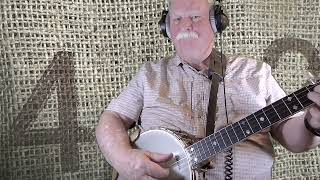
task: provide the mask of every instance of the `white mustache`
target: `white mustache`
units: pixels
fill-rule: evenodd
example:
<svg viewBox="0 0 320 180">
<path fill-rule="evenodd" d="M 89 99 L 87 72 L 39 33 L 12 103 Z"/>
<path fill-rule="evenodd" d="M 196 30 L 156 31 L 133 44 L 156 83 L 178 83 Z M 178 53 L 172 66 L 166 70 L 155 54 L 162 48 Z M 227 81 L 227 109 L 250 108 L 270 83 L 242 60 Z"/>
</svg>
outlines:
<svg viewBox="0 0 320 180">
<path fill-rule="evenodd" d="M 199 36 L 198 35 L 196 32 L 190 31 L 192 32 L 180 32 L 176 37 L 177 40 L 186 39 L 198 39 Z"/>
</svg>

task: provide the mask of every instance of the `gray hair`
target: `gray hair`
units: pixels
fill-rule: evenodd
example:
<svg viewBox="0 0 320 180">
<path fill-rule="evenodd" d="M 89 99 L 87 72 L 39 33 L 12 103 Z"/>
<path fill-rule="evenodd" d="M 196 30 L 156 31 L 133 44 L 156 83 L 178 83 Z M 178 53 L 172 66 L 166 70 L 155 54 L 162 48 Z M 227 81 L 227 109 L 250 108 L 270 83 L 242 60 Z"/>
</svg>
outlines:
<svg viewBox="0 0 320 180">
<path fill-rule="evenodd" d="M 171 2 L 174 0 L 168 0 L 168 8 L 170 11 Z M 209 5 L 210 5 L 214 4 L 214 0 L 208 0 Z"/>
</svg>

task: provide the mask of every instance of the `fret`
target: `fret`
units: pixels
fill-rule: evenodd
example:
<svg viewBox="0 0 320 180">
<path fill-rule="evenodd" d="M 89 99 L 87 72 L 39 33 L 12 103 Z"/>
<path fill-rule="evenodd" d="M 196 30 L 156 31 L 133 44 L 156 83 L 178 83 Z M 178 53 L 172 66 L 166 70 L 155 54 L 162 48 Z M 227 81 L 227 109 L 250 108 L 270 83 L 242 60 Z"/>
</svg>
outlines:
<svg viewBox="0 0 320 180">
<path fill-rule="evenodd" d="M 261 129 L 261 128 L 257 120 L 254 115 L 255 114 L 251 115 L 247 117 L 246 116 L 247 121 L 251 128 L 251 129 L 254 133 L 260 131 Z"/>
<path fill-rule="evenodd" d="M 207 137 L 208 141 L 210 142 L 211 146 L 214 151 L 215 155 L 220 149 L 217 142 L 216 141 L 215 137 L 213 136 L 215 135 L 211 135 Z"/>
<path fill-rule="evenodd" d="M 275 107 L 277 112 L 278 116 L 280 116 L 280 119 L 282 119 L 286 118 L 291 115 L 292 115 L 292 114 L 290 110 L 283 99 L 279 100 L 273 103 L 273 107 Z"/>
<path fill-rule="evenodd" d="M 215 133 L 215 137 L 220 148 L 222 150 L 226 148 L 226 146 L 220 133 L 216 132 L 218 133 Z"/>
<path fill-rule="evenodd" d="M 301 106 L 298 100 L 294 95 L 291 94 L 287 96 L 288 97 L 283 98 L 284 102 L 293 114 L 303 109 L 303 106 Z"/>
<path fill-rule="evenodd" d="M 239 122 L 237 122 L 231 125 L 233 127 L 235 134 L 236 134 L 239 141 L 243 140 L 246 136 L 244 132 L 241 127 Z"/>
<path fill-rule="evenodd" d="M 257 131 L 260 131 L 262 128 L 256 115 L 259 115 L 254 113 L 253 115 L 254 117 L 255 122 L 257 123 L 260 128 L 261 129 Z"/>
<path fill-rule="evenodd" d="M 292 113 L 290 109 L 286 104 L 284 100 L 285 99 L 281 99 L 281 100 L 285 105 L 292 115 Z"/>
<path fill-rule="evenodd" d="M 190 158 L 193 164 L 195 164 L 199 162 L 201 158 L 201 152 L 199 148 L 199 143 L 194 143 L 194 144 L 190 146 L 186 149 L 189 153 L 191 158 Z"/>
<path fill-rule="evenodd" d="M 316 85 L 310 85 L 306 87 L 305 87 L 309 92 L 313 91 L 309 89 L 316 87 L 314 86 Z M 319 82 L 320 82 L 320 81 L 319 80 Z"/>
<path fill-rule="evenodd" d="M 271 106 L 270 105 L 264 108 L 263 109 L 264 112 L 266 116 L 267 116 L 270 123 L 273 124 L 279 121 L 280 119 L 278 115 L 276 114 L 275 109 Z"/>
<path fill-rule="evenodd" d="M 196 150 L 197 152 L 196 143 L 195 143 L 190 146 L 186 148 L 186 150 L 189 154 L 191 157 L 197 154 Z"/>
<path fill-rule="evenodd" d="M 250 126 L 246 120 L 247 119 L 243 119 L 239 121 L 239 123 L 245 135 L 245 137 L 247 137 L 251 135 L 253 133 L 250 127 Z"/>
<path fill-rule="evenodd" d="M 227 133 L 226 129 L 224 128 L 219 131 L 222 137 L 224 142 L 227 147 L 231 146 L 232 144 L 231 140 L 228 134 Z"/>
<path fill-rule="evenodd" d="M 197 165 L 209 159 L 209 158 L 230 146 L 245 139 L 251 135 L 264 129 L 269 127 L 280 120 L 288 117 L 310 105 L 314 103 L 307 98 L 307 94 L 317 85 L 311 85 L 307 87 L 302 88 L 295 92 L 283 98 L 244 118 L 239 121 L 225 127 L 221 129 L 217 132 L 201 140 L 186 148 L 189 153 L 190 157 L 190 162 L 192 166 Z M 315 83 L 319 85 L 319 82 Z"/>
<path fill-rule="evenodd" d="M 201 146 L 200 153 L 198 157 L 200 157 L 199 160 L 201 160 L 201 161 L 210 155 L 210 151 L 207 147 L 206 149 L 206 143 L 202 140 L 201 140 L 196 143 L 200 144 L 198 145 Z"/>
<path fill-rule="evenodd" d="M 295 90 L 295 94 L 303 94 L 307 95 L 309 92 L 314 91 L 309 89 L 312 88 L 316 87 L 313 85 L 308 85 L 310 86 L 307 86 L 296 91 Z"/>
<path fill-rule="evenodd" d="M 201 154 L 201 149 L 200 145 L 202 144 L 197 143 L 195 144 L 196 146 L 195 145 L 196 149 L 195 154 L 198 159 L 200 159 L 199 156 L 201 156 L 202 152 Z"/>
<path fill-rule="evenodd" d="M 281 118 L 280 116 L 274 107 L 274 105 L 272 104 L 269 105 L 274 109 L 274 111 L 279 118 L 280 120 Z"/>
<path fill-rule="evenodd" d="M 300 101 L 295 94 L 296 93 L 292 93 L 297 100 L 303 109 L 303 107 L 304 107 L 301 103 Z"/>
<path fill-rule="evenodd" d="M 262 129 L 264 129 L 270 126 L 271 124 L 268 118 L 265 114 L 263 110 L 260 110 L 255 113 L 255 117 L 256 117 L 261 128 Z"/>
<path fill-rule="evenodd" d="M 206 145 L 207 149 L 208 147 L 209 156 L 214 155 L 216 153 L 214 148 L 216 147 L 213 147 L 210 141 L 207 140 L 210 138 L 206 138 L 204 139 L 203 140 L 203 141 Z"/>
<path fill-rule="evenodd" d="M 223 144 L 224 142 L 225 147 L 228 147 L 226 143 L 225 142 L 223 135 L 222 136 L 221 131 L 218 131 L 219 135 L 220 134 Z"/>
<path fill-rule="evenodd" d="M 198 152 L 196 153 L 195 160 L 197 162 L 201 162 L 205 157 L 206 156 L 204 152 L 204 149 L 201 143 L 200 142 L 199 140 L 196 144 L 197 144 L 198 148 Z"/>
<path fill-rule="evenodd" d="M 295 92 L 296 98 L 299 99 L 300 103 L 302 106 L 303 107 L 307 107 L 312 104 L 313 104 L 313 100 L 312 102 L 310 99 L 309 100 L 307 96 L 308 92 L 310 92 L 308 88 L 309 87 L 304 87 L 306 88 L 303 88 Z"/>
<path fill-rule="evenodd" d="M 237 135 L 234 130 L 232 126 L 230 125 L 225 128 L 227 133 L 228 133 L 230 139 L 233 144 L 234 144 L 240 141 L 237 136 Z"/>
<path fill-rule="evenodd" d="M 216 152 L 220 151 L 221 150 L 222 150 L 218 142 L 218 141 L 215 136 L 216 133 L 212 135 L 210 135 L 210 139 L 211 143 L 213 146 Z"/>
</svg>

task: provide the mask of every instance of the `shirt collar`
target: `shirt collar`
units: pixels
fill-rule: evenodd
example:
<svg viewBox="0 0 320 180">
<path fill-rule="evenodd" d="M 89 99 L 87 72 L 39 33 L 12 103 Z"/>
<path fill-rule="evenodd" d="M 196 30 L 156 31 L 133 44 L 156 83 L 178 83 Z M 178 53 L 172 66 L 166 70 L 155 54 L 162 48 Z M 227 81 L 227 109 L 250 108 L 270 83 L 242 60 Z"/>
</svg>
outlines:
<svg viewBox="0 0 320 180">
<path fill-rule="evenodd" d="M 186 63 L 182 61 L 180 57 L 176 54 L 175 55 L 173 58 L 173 62 L 175 66 L 182 66 L 183 64 L 187 64 Z"/>
<path fill-rule="evenodd" d="M 182 60 L 181 57 L 176 54 L 175 55 L 173 58 L 173 63 L 176 67 L 181 66 L 182 68 L 187 67 L 195 72 L 208 78 L 210 78 L 210 77 L 212 73 L 210 73 L 210 70 L 206 70 L 198 71 L 187 63 Z"/>
</svg>

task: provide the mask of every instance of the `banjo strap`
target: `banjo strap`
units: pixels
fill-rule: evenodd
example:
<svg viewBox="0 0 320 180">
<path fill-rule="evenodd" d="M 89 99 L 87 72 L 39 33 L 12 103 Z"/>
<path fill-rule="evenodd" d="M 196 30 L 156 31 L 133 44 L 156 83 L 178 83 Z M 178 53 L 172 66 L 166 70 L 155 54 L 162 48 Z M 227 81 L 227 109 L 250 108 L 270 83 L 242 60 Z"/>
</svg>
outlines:
<svg viewBox="0 0 320 180">
<path fill-rule="evenodd" d="M 218 60 L 221 59 L 218 54 L 220 54 L 214 50 L 212 59 L 210 64 L 211 76 L 211 85 L 209 101 L 208 106 L 208 111 L 206 129 L 206 136 L 207 136 L 211 135 L 214 131 L 215 127 L 216 115 L 217 96 L 219 84 L 222 80 L 226 67 L 226 58 L 224 55 L 222 58 L 222 63 Z"/>
</svg>

